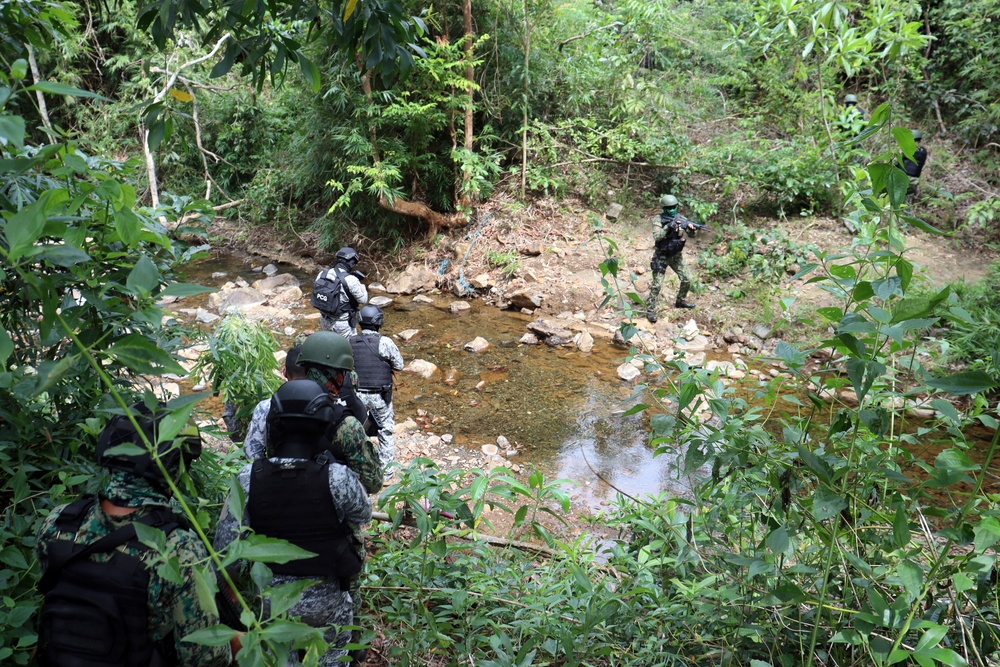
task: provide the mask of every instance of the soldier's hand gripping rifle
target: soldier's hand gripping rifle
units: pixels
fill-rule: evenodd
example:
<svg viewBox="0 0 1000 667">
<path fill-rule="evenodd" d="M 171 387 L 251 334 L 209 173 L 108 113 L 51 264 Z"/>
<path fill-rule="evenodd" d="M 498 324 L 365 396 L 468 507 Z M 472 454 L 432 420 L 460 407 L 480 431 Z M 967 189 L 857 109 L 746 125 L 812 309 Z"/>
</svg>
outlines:
<svg viewBox="0 0 1000 667">
<path fill-rule="evenodd" d="M 709 228 L 706 223 L 700 223 L 692 221 L 681 215 L 676 215 L 676 224 L 678 228 L 686 231 L 689 236 L 693 236 L 698 232 Z"/>
</svg>

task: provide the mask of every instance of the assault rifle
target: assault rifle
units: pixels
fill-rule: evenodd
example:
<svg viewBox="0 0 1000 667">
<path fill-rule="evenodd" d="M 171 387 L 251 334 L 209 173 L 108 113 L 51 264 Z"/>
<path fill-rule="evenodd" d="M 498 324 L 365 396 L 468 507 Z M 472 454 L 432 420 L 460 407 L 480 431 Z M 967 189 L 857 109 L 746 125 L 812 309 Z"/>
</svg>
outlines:
<svg viewBox="0 0 1000 667">
<path fill-rule="evenodd" d="M 689 236 L 693 236 L 697 232 L 707 229 L 709 224 L 705 223 L 698 223 L 678 214 L 675 218 L 675 224 L 679 230 L 681 229 L 687 232 Z M 689 228 L 689 225 L 694 227 L 693 230 Z"/>
</svg>

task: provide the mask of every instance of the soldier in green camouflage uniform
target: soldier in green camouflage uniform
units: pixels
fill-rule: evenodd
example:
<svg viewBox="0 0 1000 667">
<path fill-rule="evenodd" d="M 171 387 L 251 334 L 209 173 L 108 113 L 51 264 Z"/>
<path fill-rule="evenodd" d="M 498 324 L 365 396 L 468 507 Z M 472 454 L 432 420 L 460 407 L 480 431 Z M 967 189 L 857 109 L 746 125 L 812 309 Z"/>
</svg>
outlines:
<svg viewBox="0 0 1000 667">
<path fill-rule="evenodd" d="M 179 563 L 180 582 L 175 582 L 162 577 L 155 567 L 149 569 L 147 615 L 149 636 L 155 643 L 172 636 L 177 662 L 182 667 L 212 667 L 232 664 L 231 645 L 209 646 L 182 641 L 190 633 L 208 628 L 220 622 L 217 613 L 203 608 L 197 595 L 193 569 L 195 565 L 206 569 L 205 577 L 215 579 L 214 568 L 208 559 L 207 549 L 193 530 L 181 527 L 170 532 L 166 539 L 166 552 Z M 127 470 L 111 468 L 109 477 L 98 493 L 97 500 L 83 518 L 78 532 L 66 534 L 60 531 L 56 523 L 68 504 L 57 507 L 47 516 L 37 535 L 36 553 L 42 574 L 47 570 L 50 545 L 59 540 L 68 540 L 81 545 L 90 544 L 128 524 L 165 508 L 177 513 L 180 507 L 170 500 L 168 487 Z M 135 541 L 118 546 L 117 550 L 129 556 L 142 556 L 150 552 Z M 106 562 L 112 557 L 109 552 L 97 552 L 88 556 L 94 562 Z M 128 457 L 117 457 L 117 461 L 100 460 L 100 450 L 98 463 L 111 467 Z"/>
<path fill-rule="evenodd" d="M 679 278 L 679 288 L 675 301 L 675 308 L 694 308 L 695 304 L 684 300 L 690 289 L 690 280 L 683 260 L 682 251 L 686 240 L 683 232 L 693 233 L 696 229 L 693 223 L 678 213 L 678 201 L 673 195 L 664 195 L 660 201 L 662 209 L 661 214 L 654 219 L 653 226 L 654 250 L 650 265 L 653 275 L 649 294 L 646 304 L 647 309 L 646 318 L 654 324 L 657 320 L 657 304 L 666 268 L 671 268 Z"/>
</svg>

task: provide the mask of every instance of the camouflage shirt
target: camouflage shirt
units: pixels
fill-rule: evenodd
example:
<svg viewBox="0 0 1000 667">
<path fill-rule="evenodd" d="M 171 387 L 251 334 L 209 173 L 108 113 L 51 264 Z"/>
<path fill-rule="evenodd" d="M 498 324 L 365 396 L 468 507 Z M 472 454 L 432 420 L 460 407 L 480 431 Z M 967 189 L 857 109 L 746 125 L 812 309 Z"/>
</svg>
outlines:
<svg viewBox="0 0 1000 667">
<path fill-rule="evenodd" d="M 178 528 L 170 533 L 166 541 L 167 552 L 178 559 L 181 583 L 174 583 L 159 576 L 155 568 L 150 568 L 147 608 L 149 634 L 153 641 L 160 641 L 172 633 L 180 667 L 212 667 L 232 664 L 230 646 L 206 646 L 183 641 L 184 636 L 220 623 L 218 616 L 202 607 L 196 593 L 193 565 L 207 563 L 208 551 L 193 530 Z M 48 565 L 48 546 L 56 540 L 69 540 L 79 544 L 90 544 L 135 520 L 165 507 L 175 512 L 180 510 L 145 480 L 124 471 L 112 470 L 110 477 L 98 495 L 99 500 L 106 499 L 119 506 L 137 508 L 136 512 L 126 516 L 110 516 L 97 501 L 84 517 L 78 533 L 63 533 L 56 526 L 57 519 L 68 505 L 62 505 L 54 509 L 46 518 L 38 534 L 36 553 L 42 574 Z M 149 558 L 152 553 L 133 542 L 118 546 L 117 550 L 127 555 Z M 111 556 L 106 553 L 94 553 L 88 558 L 103 563 Z M 211 579 L 215 576 L 213 572 L 205 574 Z"/>
</svg>

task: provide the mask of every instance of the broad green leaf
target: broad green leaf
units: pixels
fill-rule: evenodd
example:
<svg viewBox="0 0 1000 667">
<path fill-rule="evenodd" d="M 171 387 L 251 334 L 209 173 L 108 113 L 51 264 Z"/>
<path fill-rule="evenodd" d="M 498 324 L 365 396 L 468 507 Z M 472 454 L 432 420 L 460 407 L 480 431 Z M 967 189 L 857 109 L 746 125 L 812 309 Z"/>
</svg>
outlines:
<svg viewBox="0 0 1000 667">
<path fill-rule="evenodd" d="M 906 193 L 909 185 L 909 178 L 903 170 L 896 167 L 891 167 L 885 175 L 886 190 L 891 204 L 895 209 L 904 206 Z"/>
<path fill-rule="evenodd" d="M 127 287 L 132 293 L 140 296 L 149 295 L 157 288 L 160 283 L 161 279 L 160 273 L 153 261 L 145 254 L 142 254 L 135 264 L 130 272 L 126 282 Z"/>
<path fill-rule="evenodd" d="M 27 253 L 37 241 L 42 234 L 46 221 L 46 207 L 52 191 L 46 191 L 38 200 L 20 210 L 7 222 L 5 230 L 9 247 L 9 258 L 11 262 L 15 262 Z"/>
<path fill-rule="evenodd" d="M 25 122 L 23 118 L 19 116 L 7 115 L 0 115 L 0 145 L 6 146 L 11 145 L 20 148 L 24 146 L 24 138 L 26 133 Z"/>
<path fill-rule="evenodd" d="M 790 539 L 786 528 L 783 524 L 770 533 L 765 540 L 765 545 L 772 553 L 779 554 L 783 554 L 787 553 L 790 547 Z"/>
<path fill-rule="evenodd" d="M 43 81 L 35 84 L 27 88 L 27 90 L 36 91 L 40 91 L 44 93 L 77 97 L 82 97 L 102 99 L 108 99 L 98 94 L 90 91 L 82 90 L 59 82 Z"/>
<path fill-rule="evenodd" d="M 909 560 L 903 560 L 897 567 L 896 575 L 900 580 L 906 593 L 906 598 L 911 602 L 918 598 L 922 590 L 924 575 L 923 569 L 917 564 Z"/>
<path fill-rule="evenodd" d="M 303 549 L 284 540 L 266 537 L 259 535 L 250 535 L 243 541 L 243 547 L 241 551 L 241 556 L 244 560 L 277 563 L 282 564 L 290 561 L 311 558 L 317 554 Z"/>
<path fill-rule="evenodd" d="M 218 585 L 214 578 L 207 577 L 203 568 L 198 566 L 192 566 L 191 571 L 194 576 L 196 594 L 202 608 L 208 611 L 214 616 L 218 616 L 218 610 L 216 602 L 216 596 Z"/>
<path fill-rule="evenodd" d="M 272 587 L 267 590 L 267 594 L 269 598 L 271 607 L 270 612 L 272 618 L 279 616 L 296 604 L 301 598 L 303 591 L 313 585 L 314 581 L 310 579 L 303 579 Z"/>
<path fill-rule="evenodd" d="M 938 389 L 953 395 L 967 395 L 985 392 L 1000 385 L 996 380 L 984 371 L 964 371 L 950 376 L 925 380 L 927 386 Z"/>
<path fill-rule="evenodd" d="M 837 515 L 848 506 L 846 500 L 838 494 L 823 485 L 816 488 L 812 501 L 813 514 L 817 521 L 824 521 Z"/>
<path fill-rule="evenodd" d="M 6 329 L 2 326 L 0 326 L 0 367 L 5 368 L 7 362 L 14 350 L 14 346 L 13 341 Z"/>
<path fill-rule="evenodd" d="M 142 225 L 139 219 L 131 209 L 125 208 L 117 212 L 114 217 L 116 230 L 123 243 L 130 247 L 135 247 L 139 242 Z"/>
<path fill-rule="evenodd" d="M 974 545 L 977 553 L 982 553 L 988 548 L 1000 541 L 1000 523 L 995 517 L 984 517 L 974 529 L 975 536 Z"/>
<path fill-rule="evenodd" d="M 211 293 L 217 291 L 216 288 L 208 287 L 192 283 L 170 283 L 164 289 L 160 291 L 159 296 L 167 296 L 186 297 L 206 293 Z"/>
<path fill-rule="evenodd" d="M 911 540 L 908 516 L 902 503 L 897 508 L 893 522 L 893 536 L 894 544 L 899 548 L 904 548 Z"/>
<path fill-rule="evenodd" d="M 290 643 L 318 634 L 319 630 L 300 622 L 278 619 L 264 628 L 261 633 L 262 638 L 266 638 L 273 642 Z"/>
<path fill-rule="evenodd" d="M 226 646 L 239 632 L 224 625 L 219 624 L 190 633 L 183 638 L 182 641 L 208 646 Z"/>
<path fill-rule="evenodd" d="M 833 470 L 827 462 L 799 444 L 797 447 L 799 457 L 806 466 L 815 473 L 820 480 L 830 486 L 833 482 Z"/>
<path fill-rule="evenodd" d="M 116 359 L 120 363 L 139 373 L 150 374 L 158 374 L 162 372 L 175 373 L 182 376 L 187 372 L 171 357 L 143 335 L 136 333 L 128 336 L 118 341 L 106 350 L 106 354 Z"/>
<path fill-rule="evenodd" d="M 23 58 L 19 58 L 12 63 L 9 74 L 12 80 L 17 81 L 24 79 L 27 73 L 28 65 L 27 61 Z"/>
<path fill-rule="evenodd" d="M 922 219 L 910 216 L 903 216 L 903 220 L 921 230 L 932 234 L 944 236 L 951 236 L 954 234 L 939 229 L 922 220 Z"/>
<path fill-rule="evenodd" d="M 893 127 L 892 133 L 898 145 L 902 152 L 908 159 L 913 160 L 915 152 L 917 148 L 916 144 L 913 138 L 912 132 L 909 128 Z"/>
<path fill-rule="evenodd" d="M 59 245 L 47 245 L 38 249 L 38 252 L 33 255 L 34 260 L 39 260 L 46 261 L 54 265 L 68 268 L 89 261 L 91 258 L 86 252 L 72 245 L 61 244 Z"/>
</svg>

